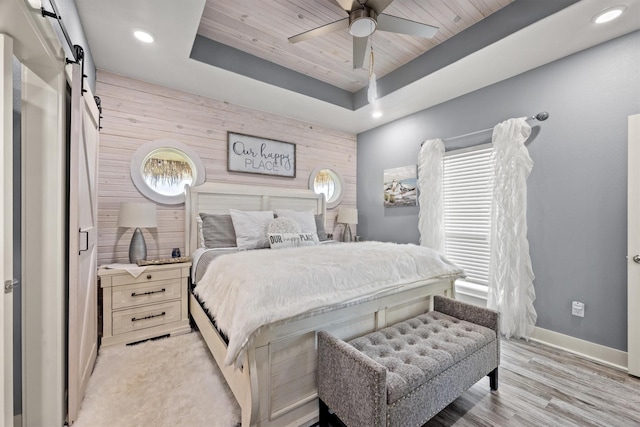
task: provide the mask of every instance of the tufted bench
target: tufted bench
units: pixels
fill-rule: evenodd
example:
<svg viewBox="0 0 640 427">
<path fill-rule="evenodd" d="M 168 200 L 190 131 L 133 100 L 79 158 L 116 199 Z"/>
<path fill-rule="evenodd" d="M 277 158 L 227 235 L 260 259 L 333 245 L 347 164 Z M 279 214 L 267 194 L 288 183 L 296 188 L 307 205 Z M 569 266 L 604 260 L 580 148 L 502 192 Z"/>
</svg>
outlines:
<svg viewBox="0 0 640 427">
<path fill-rule="evenodd" d="M 318 332 L 318 395 L 320 403 L 320 426 L 327 425 L 329 408 L 349 427 L 396 426 L 400 427 L 421 426 L 484 376 L 490 376 L 490 389 L 498 390 L 499 338 L 499 313 L 441 296 L 434 296 L 434 310 L 361 337 L 345 342 L 324 331 Z"/>
</svg>

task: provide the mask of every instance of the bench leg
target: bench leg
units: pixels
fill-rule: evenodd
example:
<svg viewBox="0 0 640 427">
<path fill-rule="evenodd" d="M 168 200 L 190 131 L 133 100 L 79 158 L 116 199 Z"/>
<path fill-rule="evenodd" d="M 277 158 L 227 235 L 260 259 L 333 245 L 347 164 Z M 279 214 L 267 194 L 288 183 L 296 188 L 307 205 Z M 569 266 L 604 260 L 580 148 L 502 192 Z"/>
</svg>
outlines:
<svg viewBox="0 0 640 427">
<path fill-rule="evenodd" d="M 498 369 L 497 367 L 492 371 L 488 374 L 488 375 L 490 379 L 490 389 L 494 391 L 498 389 Z"/>
<path fill-rule="evenodd" d="M 319 427 L 328 427 L 329 425 L 329 421 L 330 415 L 328 406 L 320 399 L 318 399 L 319 405 Z"/>
</svg>

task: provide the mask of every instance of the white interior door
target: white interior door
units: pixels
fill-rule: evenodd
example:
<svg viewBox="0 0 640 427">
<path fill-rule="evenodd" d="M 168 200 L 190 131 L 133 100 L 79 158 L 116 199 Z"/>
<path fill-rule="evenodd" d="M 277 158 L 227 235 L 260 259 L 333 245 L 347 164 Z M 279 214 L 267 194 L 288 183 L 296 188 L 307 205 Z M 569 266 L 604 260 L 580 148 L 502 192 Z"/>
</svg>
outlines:
<svg viewBox="0 0 640 427">
<path fill-rule="evenodd" d="M 628 372 L 635 376 L 640 376 L 640 113 L 629 117 L 628 128 L 628 264 Z"/>
<path fill-rule="evenodd" d="M 2 143 L 2 149 L 0 153 L 0 186 L 2 193 L 0 212 L 0 235 L 3 243 L 0 247 L 0 277 L 3 282 L 4 287 L 2 302 L 0 306 L 0 366 L 0 380 L 2 384 L 0 388 L 0 417 L 3 426 L 13 426 L 13 294 L 11 289 L 13 281 L 13 200 L 13 100 L 12 96 L 13 86 L 12 62 L 13 54 L 13 39 L 5 34 L 0 34 L 0 124 Z"/>
<path fill-rule="evenodd" d="M 97 177 L 99 114 L 95 101 L 89 89 L 82 90 L 82 71 L 80 65 L 74 64 L 72 74 L 71 128 L 70 139 L 69 240 L 69 293 L 68 420 L 72 424 L 77 418 L 82 399 L 97 356 L 97 282 Z"/>
</svg>

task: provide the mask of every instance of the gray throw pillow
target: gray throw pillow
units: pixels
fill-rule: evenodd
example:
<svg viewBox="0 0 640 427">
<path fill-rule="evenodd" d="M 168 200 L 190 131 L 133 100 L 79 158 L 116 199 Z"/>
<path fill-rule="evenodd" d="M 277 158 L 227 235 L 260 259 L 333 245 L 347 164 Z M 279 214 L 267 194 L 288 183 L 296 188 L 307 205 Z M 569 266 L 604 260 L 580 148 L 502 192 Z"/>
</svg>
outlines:
<svg viewBox="0 0 640 427">
<path fill-rule="evenodd" d="M 236 235 L 231 216 L 227 214 L 213 214 L 199 213 L 202 220 L 202 230 L 204 239 L 205 247 L 210 248 L 217 248 L 236 247 Z"/>
<path fill-rule="evenodd" d="M 325 229 L 324 220 L 324 216 L 321 214 L 316 214 L 315 216 L 316 228 L 316 232 L 320 241 L 324 241 L 328 240 L 327 234 Z"/>
</svg>

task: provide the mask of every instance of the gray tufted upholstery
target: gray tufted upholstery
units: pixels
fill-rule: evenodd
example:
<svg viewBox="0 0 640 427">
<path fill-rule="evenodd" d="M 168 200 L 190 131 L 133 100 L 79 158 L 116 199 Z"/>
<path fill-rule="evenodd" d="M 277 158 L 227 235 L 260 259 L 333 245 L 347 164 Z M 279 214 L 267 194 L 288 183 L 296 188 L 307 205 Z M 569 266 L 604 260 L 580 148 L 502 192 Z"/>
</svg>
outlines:
<svg viewBox="0 0 640 427">
<path fill-rule="evenodd" d="M 496 341 L 496 333 L 488 328 L 454 318 L 443 313 L 432 311 L 355 339 L 348 343 L 387 369 L 387 403 L 391 404 L 417 387 L 492 341 Z"/>
<path fill-rule="evenodd" d="M 434 299 L 434 310 L 350 341 L 346 343 L 324 331 L 318 332 L 318 395 L 321 401 L 321 427 L 323 423 L 323 408 L 331 408 L 348 427 L 397 426 L 405 427 L 422 425 L 485 375 L 491 376 L 491 389 L 497 389 L 497 367 L 499 363 L 499 316 L 497 312 L 464 303 L 437 295 Z"/>
</svg>

